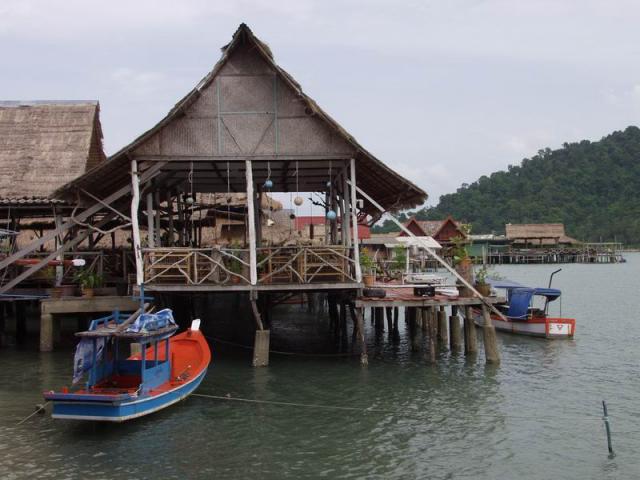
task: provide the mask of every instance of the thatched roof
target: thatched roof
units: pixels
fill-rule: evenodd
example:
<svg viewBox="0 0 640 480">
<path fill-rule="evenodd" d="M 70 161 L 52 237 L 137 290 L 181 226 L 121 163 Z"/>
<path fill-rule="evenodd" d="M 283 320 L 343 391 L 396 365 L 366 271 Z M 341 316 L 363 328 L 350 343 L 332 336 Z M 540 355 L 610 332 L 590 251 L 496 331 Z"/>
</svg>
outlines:
<svg viewBox="0 0 640 480">
<path fill-rule="evenodd" d="M 426 192 L 384 164 L 364 148 L 340 125 L 303 92 L 299 84 L 284 70 L 275 63 L 272 53 L 265 43 L 259 40 L 245 24 L 241 24 L 229 44 L 224 47 L 222 57 L 210 72 L 156 125 L 111 157 L 109 161 L 56 192 L 61 196 L 71 196 L 74 187 L 84 188 L 101 196 L 129 182 L 130 158 L 153 161 L 163 160 L 174 161 L 191 159 L 216 161 L 217 156 L 222 162 L 230 157 L 271 160 L 274 182 L 291 179 L 294 160 L 308 152 L 314 154 L 320 160 L 334 158 L 345 160 L 355 158 L 357 165 L 357 183 L 387 209 L 394 210 L 413 207 L 423 203 L 427 197 Z M 289 113 L 283 113 L 281 129 L 287 124 L 290 135 L 281 132 L 279 139 L 284 142 L 288 139 L 301 148 L 290 148 L 288 157 L 284 150 L 255 151 L 261 139 L 252 139 L 252 149 L 229 133 L 232 128 L 242 128 L 238 122 L 267 121 L 270 117 L 261 114 L 271 115 L 270 107 L 264 106 L 265 111 L 256 112 L 255 118 L 235 117 L 233 126 L 226 125 L 228 132 L 213 120 L 225 113 L 215 114 L 214 105 L 221 106 L 217 99 L 234 89 L 227 83 L 214 89 L 214 81 L 224 73 L 227 78 L 257 77 L 251 79 L 258 87 L 246 90 L 247 94 L 242 100 L 254 101 L 263 78 L 275 77 L 279 86 L 273 88 L 280 96 L 289 100 L 286 108 Z M 328 156 L 322 157 L 314 147 L 329 145 L 325 151 Z M 249 130 L 260 137 L 260 129 L 245 125 L 245 132 Z M 267 125 L 262 137 L 274 135 Z M 321 186 L 326 180 L 321 180 L 316 172 L 314 181 Z M 237 150 L 222 152 L 227 145 L 236 148 L 237 143 Z M 306 178 L 303 171 L 300 181 L 314 177 L 310 172 Z M 306 191 L 318 191 L 315 186 L 308 185 Z M 291 191 L 290 184 L 278 191 Z M 375 210 L 365 201 L 365 210 Z M 258 173 L 254 173 L 254 180 L 262 181 Z M 231 186 L 242 192 L 242 185 Z M 240 171 L 233 177 L 243 179 Z M 265 140 L 270 149 L 274 142 Z M 297 120 L 301 110 L 304 120 Z M 163 144 L 173 142 L 164 150 Z M 222 142 L 226 136 L 230 137 L 226 143 Z M 307 164 L 301 163 L 301 170 Z"/>
<path fill-rule="evenodd" d="M 102 132 L 99 119 L 99 104 L 94 101 L 36 101 L 30 102 L 8 101 L 0 101 L 0 201 L 3 205 L 8 204 L 22 205 L 52 202 L 50 196 L 57 188 L 75 179 L 105 159 L 102 144 Z"/>
<path fill-rule="evenodd" d="M 506 238 L 515 243 L 523 243 L 526 241 L 534 243 L 550 244 L 555 243 L 576 244 L 580 242 L 570 237 L 565 234 L 565 228 L 563 223 L 547 223 L 545 224 L 505 224 Z"/>
</svg>

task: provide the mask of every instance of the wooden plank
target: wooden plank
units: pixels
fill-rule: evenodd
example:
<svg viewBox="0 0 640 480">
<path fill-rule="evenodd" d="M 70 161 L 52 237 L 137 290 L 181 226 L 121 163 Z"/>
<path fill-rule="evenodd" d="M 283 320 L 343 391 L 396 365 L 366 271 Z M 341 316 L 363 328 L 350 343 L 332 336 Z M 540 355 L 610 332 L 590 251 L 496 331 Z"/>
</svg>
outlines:
<svg viewBox="0 0 640 480">
<path fill-rule="evenodd" d="M 126 311 L 134 311 L 139 308 L 139 301 L 129 296 L 124 297 L 118 296 L 107 296 L 99 297 L 71 297 L 56 299 L 50 298 L 41 300 L 41 314 L 80 313 L 110 312 L 115 310 Z"/>
</svg>

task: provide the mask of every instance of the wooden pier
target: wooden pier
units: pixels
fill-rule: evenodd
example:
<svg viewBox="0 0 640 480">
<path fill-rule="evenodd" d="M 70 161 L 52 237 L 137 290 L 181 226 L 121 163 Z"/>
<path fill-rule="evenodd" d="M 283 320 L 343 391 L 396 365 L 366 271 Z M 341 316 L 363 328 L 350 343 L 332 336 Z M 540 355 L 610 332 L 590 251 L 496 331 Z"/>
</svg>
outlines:
<svg viewBox="0 0 640 480">
<path fill-rule="evenodd" d="M 421 340 L 420 331 L 428 338 L 428 353 L 430 362 L 435 362 L 438 350 L 458 351 L 462 346 L 464 339 L 464 351 L 467 356 L 477 354 L 477 340 L 471 307 L 481 307 L 484 313 L 483 337 L 485 345 L 485 355 L 487 363 L 500 363 L 500 357 L 497 347 L 495 330 L 491 323 L 488 304 L 504 302 L 504 298 L 494 297 L 486 297 L 482 299 L 470 297 L 452 297 L 438 294 L 431 297 L 414 295 L 413 285 L 394 285 L 384 284 L 374 286 L 375 290 L 383 290 L 385 297 L 357 296 L 354 303 L 357 316 L 363 319 L 365 310 L 370 310 L 376 330 L 384 328 L 384 317 L 386 316 L 387 328 L 395 334 L 398 333 L 399 308 L 404 308 L 404 317 L 408 325 L 411 349 L 415 351 L 420 350 Z M 361 357 L 364 364 L 367 360 L 366 343 L 362 337 L 361 345 Z M 357 319 L 359 329 L 361 320 Z M 459 313 L 462 313 L 462 325 Z M 447 321 L 447 308 L 449 312 Z"/>
</svg>

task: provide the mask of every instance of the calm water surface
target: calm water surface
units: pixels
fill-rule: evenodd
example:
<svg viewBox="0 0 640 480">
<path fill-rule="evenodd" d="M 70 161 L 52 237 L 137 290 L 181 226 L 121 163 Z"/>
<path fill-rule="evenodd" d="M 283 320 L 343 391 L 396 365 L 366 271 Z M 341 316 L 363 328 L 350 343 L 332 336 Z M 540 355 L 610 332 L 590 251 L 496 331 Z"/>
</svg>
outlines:
<svg viewBox="0 0 640 480">
<path fill-rule="evenodd" d="M 499 334 L 502 363 L 499 368 L 485 367 L 482 350 L 475 361 L 467 361 L 462 354 L 441 353 L 437 366 L 428 366 L 423 353 L 408 353 L 404 331 L 399 345 L 368 332 L 370 365 L 362 369 L 356 358 L 315 358 L 272 356 L 270 367 L 252 370 L 248 352 L 221 348 L 214 351 L 214 364 L 198 393 L 292 402 L 351 406 L 378 410 L 367 413 L 226 402 L 194 397 L 161 413 L 121 425 L 58 422 L 39 414 L 20 426 L 15 425 L 41 402 L 40 391 L 70 383 L 71 351 L 40 354 L 33 350 L 0 349 L 0 478 L 348 478 L 389 479 L 398 478 L 577 479 L 640 478 L 640 387 L 638 377 L 638 277 L 640 273 L 640 254 L 627 254 L 628 263 L 617 265 L 563 265 L 553 284 L 563 290 L 562 314 L 577 318 L 577 335 L 574 341 L 551 341 Z M 312 319 L 296 306 L 288 310 L 293 328 L 283 319 L 274 321 L 273 336 L 292 350 L 305 348 L 300 332 L 313 335 L 322 327 L 304 324 Z M 505 266 L 497 269 L 503 275 L 530 285 L 545 285 L 554 266 Z M 608 460 L 600 403 L 605 398 L 609 404 L 616 457 Z"/>
</svg>

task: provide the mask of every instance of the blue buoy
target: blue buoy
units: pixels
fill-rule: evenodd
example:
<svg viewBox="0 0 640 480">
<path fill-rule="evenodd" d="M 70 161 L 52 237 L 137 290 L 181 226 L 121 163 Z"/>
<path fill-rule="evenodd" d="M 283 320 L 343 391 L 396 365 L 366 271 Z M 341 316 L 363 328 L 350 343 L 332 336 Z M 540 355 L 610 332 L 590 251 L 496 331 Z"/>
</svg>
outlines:
<svg viewBox="0 0 640 480">
<path fill-rule="evenodd" d="M 337 217 L 336 211 L 330 210 L 326 212 L 326 218 L 331 221 L 335 221 Z"/>
<path fill-rule="evenodd" d="M 267 179 L 264 183 L 264 188 L 269 189 L 271 189 L 273 186 L 273 181 L 271 179 Z"/>
</svg>

